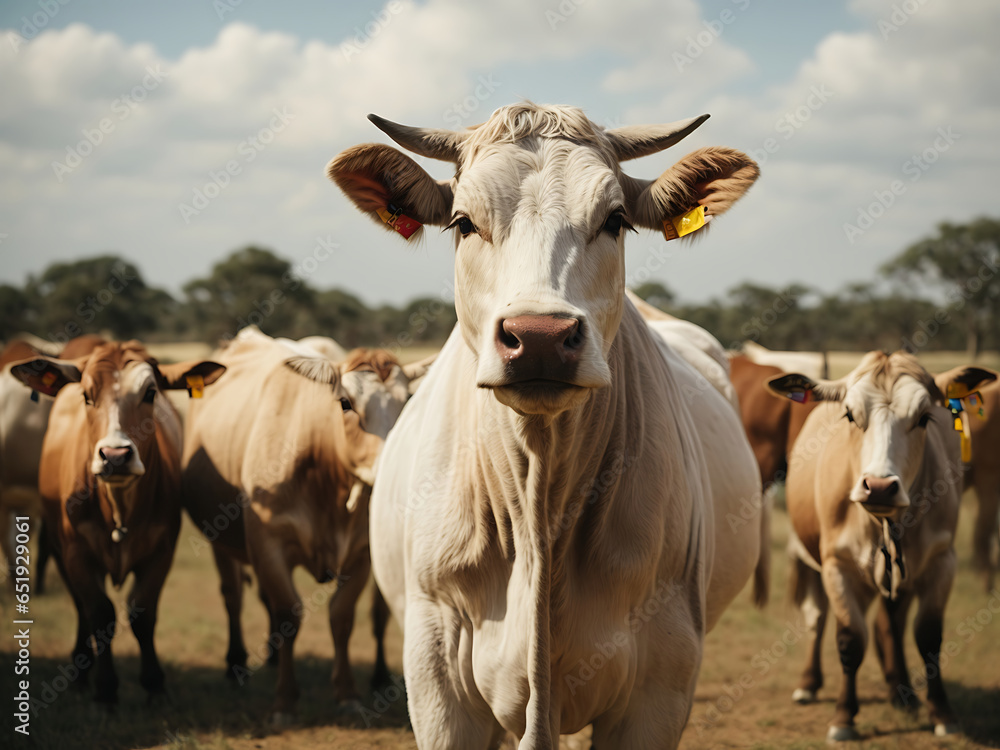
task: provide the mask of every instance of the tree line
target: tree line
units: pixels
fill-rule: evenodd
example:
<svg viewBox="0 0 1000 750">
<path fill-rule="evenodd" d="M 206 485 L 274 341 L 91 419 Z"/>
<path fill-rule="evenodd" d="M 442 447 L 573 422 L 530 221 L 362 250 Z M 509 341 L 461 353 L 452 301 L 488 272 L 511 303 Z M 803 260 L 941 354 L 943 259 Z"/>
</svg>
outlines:
<svg viewBox="0 0 1000 750">
<path fill-rule="evenodd" d="M 239 329 L 252 323 L 270 335 L 297 338 L 314 334 L 328 335 L 347 347 L 363 345 L 399 348 L 414 344 L 441 344 L 457 320 L 452 301 L 433 297 L 417 298 L 402 306 L 370 307 L 346 290 L 313 288 L 286 259 L 267 249 L 251 246 L 238 250 L 214 265 L 207 276 L 186 282 L 181 299 L 146 282 L 134 262 L 113 254 L 53 264 L 21 286 L 0 285 L 0 340 L 23 330 L 60 343 L 83 333 L 102 333 L 119 339 L 140 338 L 149 341 L 204 341 L 212 344 L 234 336 Z M 662 283 L 650 282 L 635 289 L 641 297 L 672 314 L 705 327 L 729 348 L 751 339 L 771 349 L 837 350 L 899 349 L 924 350 L 966 350 L 972 357 L 984 348 L 1000 349 L 1000 220 L 981 218 L 966 224 L 940 224 L 936 233 L 913 244 L 883 266 L 878 281 L 851 284 L 830 295 L 800 283 L 778 288 L 745 282 L 706 303 L 684 304 Z"/>
</svg>

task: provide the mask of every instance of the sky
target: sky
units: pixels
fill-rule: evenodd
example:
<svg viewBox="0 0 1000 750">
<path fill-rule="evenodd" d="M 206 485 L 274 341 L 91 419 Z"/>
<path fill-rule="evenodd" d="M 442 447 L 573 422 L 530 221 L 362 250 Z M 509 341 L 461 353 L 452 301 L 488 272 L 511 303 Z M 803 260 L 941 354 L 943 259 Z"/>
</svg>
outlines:
<svg viewBox="0 0 1000 750">
<path fill-rule="evenodd" d="M 632 176 L 653 178 L 696 147 L 718 145 L 741 149 L 758 161 L 763 175 L 749 193 L 700 240 L 683 244 L 646 231 L 626 238 L 627 281 L 660 281 L 687 302 L 703 302 L 746 280 L 776 288 L 797 281 L 829 293 L 851 282 L 878 281 L 880 265 L 945 222 L 1000 214 L 993 185 L 1000 163 L 999 4 L 992 0 L 803 0 L 765 3 L 760 0 L 560 0 L 347 2 L 235 0 L 128 1 L 4 0 L 0 14 L 0 283 L 22 284 L 51 263 L 114 252 L 136 262 L 146 281 L 178 295 L 185 281 L 209 275 L 212 264 L 250 243 L 285 256 L 315 288 L 343 287 L 370 303 L 401 304 L 417 296 L 449 296 L 453 278 L 453 239 L 431 227 L 409 245 L 361 216 L 325 175 L 325 165 L 336 153 L 357 143 L 390 141 L 365 119 L 368 112 L 411 125 L 459 129 L 484 121 L 495 108 L 522 100 L 579 106 L 601 127 L 670 122 L 707 113 L 712 116 L 699 130 L 671 149 L 624 165 Z M 452 165 L 417 158 L 438 180 L 452 176 Z"/>
</svg>

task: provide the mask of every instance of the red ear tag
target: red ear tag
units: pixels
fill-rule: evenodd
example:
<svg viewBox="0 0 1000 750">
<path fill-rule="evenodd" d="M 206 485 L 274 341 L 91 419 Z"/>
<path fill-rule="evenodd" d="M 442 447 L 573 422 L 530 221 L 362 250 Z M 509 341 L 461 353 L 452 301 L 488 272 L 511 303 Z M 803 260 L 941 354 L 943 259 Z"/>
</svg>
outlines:
<svg viewBox="0 0 1000 750">
<path fill-rule="evenodd" d="M 398 208 L 393 204 L 389 204 L 386 208 L 378 209 L 377 213 L 381 220 L 408 240 L 415 232 L 421 228 L 422 224 L 414 219 L 407 216 L 403 215 L 402 210 Z"/>
</svg>

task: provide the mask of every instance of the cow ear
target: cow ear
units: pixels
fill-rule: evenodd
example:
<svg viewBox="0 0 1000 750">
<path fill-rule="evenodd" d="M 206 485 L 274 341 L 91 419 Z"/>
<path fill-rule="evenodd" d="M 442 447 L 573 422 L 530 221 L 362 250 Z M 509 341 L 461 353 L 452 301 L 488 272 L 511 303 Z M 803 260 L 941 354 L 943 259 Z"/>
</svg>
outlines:
<svg viewBox="0 0 1000 750">
<path fill-rule="evenodd" d="M 436 359 L 439 354 L 436 353 L 422 360 L 402 366 L 401 368 L 408 381 L 408 390 L 411 395 L 415 393 L 422 379 L 428 371 L 431 365 Z"/>
<path fill-rule="evenodd" d="M 709 147 L 695 151 L 681 159 L 653 182 L 624 177 L 622 183 L 627 195 L 629 220 L 636 226 L 659 230 L 664 229 L 664 223 L 682 216 L 702 205 L 707 221 L 724 213 L 754 184 L 760 173 L 758 165 L 743 152 L 723 147 Z"/>
<path fill-rule="evenodd" d="M 324 385 L 330 385 L 336 388 L 340 385 L 341 375 L 339 366 L 325 358 L 317 357 L 297 356 L 285 360 L 284 364 L 295 373 L 305 378 Z"/>
<path fill-rule="evenodd" d="M 189 389 L 193 387 L 188 381 L 188 377 L 196 377 L 200 376 L 203 380 L 203 385 L 210 385 L 220 378 L 227 369 L 224 365 L 208 360 L 197 361 L 196 360 L 172 364 L 157 364 L 156 367 L 159 373 L 159 386 L 161 390 L 172 390 Z"/>
<path fill-rule="evenodd" d="M 445 226 L 450 222 L 453 197 L 450 182 L 437 182 L 411 158 L 394 148 L 383 144 L 363 144 L 346 150 L 337 156 L 328 164 L 327 174 L 353 202 L 357 208 L 388 229 L 397 231 L 408 239 L 424 224 Z"/>
<path fill-rule="evenodd" d="M 66 361 L 54 360 L 44 356 L 33 359 L 11 364 L 10 369 L 11 374 L 20 381 L 34 390 L 49 396 L 55 396 L 68 382 L 80 382 L 87 357 Z"/>
<path fill-rule="evenodd" d="M 797 373 L 778 376 L 767 381 L 765 387 L 775 395 L 787 398 L 798 403 L 806 403 L 812 401 L 841 401 L 846 393 L 846 387 L 844 381 L 815 381 L 808 377 Z"/>
<path fill-rule="evenodd" d="M 999 374 L 990 370 L 973 366 L 960 366 L 948 371 L 934 376 L 934 381 L 940 392 L 940 400 L 943 404 L 947 398 L 963 398 L 970 393 L 976 391 L 982 386 L 997 380 Z"/>
</svg>

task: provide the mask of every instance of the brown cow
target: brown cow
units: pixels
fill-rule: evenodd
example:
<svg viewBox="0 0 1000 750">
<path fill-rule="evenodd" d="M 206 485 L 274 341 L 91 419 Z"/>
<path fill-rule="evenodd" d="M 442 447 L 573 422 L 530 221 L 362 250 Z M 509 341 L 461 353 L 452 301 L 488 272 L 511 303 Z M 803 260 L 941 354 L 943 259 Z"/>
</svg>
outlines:
<svg viewBox="0 0 1000 750">
<path fill-rule="evenodd" d="M 820 643 L 829 606 L 837 622 L 837 645 L 845 676 L 828 739 L 835 742 L 860 738 L 853 723 L 858 710 L 855 677 L 867 644 L 865 613 L 874 598 L 882 594 L 874 639 L 894 705 L 913 705 L 916 701 L 905 664 L 902 639 L 908 608 L 915 598 L 920 601 L 914 625 L 916 644 L 928 670 L 928 702 L 936 736 L 959 731 L 946 696 L 939 663 L 943 614 L 956 569 L 954 541 L 962 487 L 962 471 L 957 438 L 942 394 L 949 381 L 961 382 L 972 387 L 996 375 L 970 366 L 936 382 L 910 354 L 871 352 L 845 379 L 815 382 L 799 374 L 781 376 L 768 383 L 775 392 L 794 399 L 823 401 L 807 419 L 791 457 L 785 493 L 793 531 L 797 601 L 814 636 L 810 657 L 793 699 L 798 702 L 812 702 L 823 682 L 820 664 Z"/>
<path fill-rule="evenodd" d="M 973 560 L 975 567 L 983 573 L 987 591 L 992 591 L 997 564 L 994 545 L 998 537 L 998 522 L 1000 518 L 1000 382 L 992 382 L 981 389 L 985 419 L 980 419 L 973 414 L 968 417 L 971 436 L 971 462 L 966 468 L 965 487 L 975 487 L 978 503 L 973 535 Z M 950 371 L 938 377 L 952 377 L 956 371 Z"/>
<path fill-rule="evenodd" d="M 335 653 L 333 672 L 334 698 L 343 702 L 357 700 L 347 649 L 353 624 L 355 604 L 368 579 L 370 564 L 368 545 L 368 500 L 374 462 L 383 439 L 369 432 L 368 416 L 355 404 L 355 392 L 373 413 L 392 383 L 400 386 L 392 422 L 408 395 L 406 370 L 379 351 L 351 357 L 341 366 L 324 358 L 303 356 L 259 332 L 242 332 L 218 357 L 228 368 L 226 379 L 205 401 L 192 404 L 187 420 L 183 481 L 185 505 L 196 525 L 212 540 L 230 625 L 227 675 L 241 679 L 246 673 L 247 656 L 240 625 L 243 563 L 252 565 L 271 616 L 270 646 L 277 651 L 279 674 L 273 718 L 278 722 L 294 711 L 299 692 L 293 670 L 293 644 L 305 609 L 291 579 L 294 567 L 303 565 L 321 584 L 336 579 L 338 584 L 328 606 Z M 380 645 L 375 678 L 387 676 Z"/>
<path fill-rule="evenodd" d="M 739 401 L 742 422 L 760 469 L 762 486 L 765 490 L 775 482 L 783 480 L 787 470 L 787 457 L 810 412 L 816 407 L 816 401 L 794 408 L 788 400 L 776 397 L 765 385 L 768 381 L 786 373 L 779 368 L 756 363 L 743 355 L 735 355 L 730 358 L 730 377 Z"/>
<path fill-rule="evenodd" d="M 10 523 L 14 514 L 36 519 L 41 517 L 41 500 L 38 490 L 38 478 L 42 444 L 52 406 L 52 399 L 27 390 L 6 369 L 11 363 L 58 352 L 61 359 L 72 359 L 87 354 L 105 339 L 89 334 L 73 339 L 60 351 L 58 346 L 25 333 L 10 341 L 0 354 L 0 547 L 11 571 L 13 567 L 13 527 Z M 49 552 L 42 523 L 38 528 L 38 552 L 33 592 L 40 594 L 44 591 L 44 572 Z"/>
<path fill-rule="evenodd" d="M 153 643 L 159 595 L 171 563 L 180 524 L 179 471 L 181 431 L 178 416 L 161 391 L 188 387 L 189 375 L 210 384 L 224 372 L 223 365 L 202 361 L 160 366 L 137 341 L 98 344 L 89 355 L 66 361 L 40 357 L 10 366 L 15 377 L 36 390 L 56 397 L 43 445 L 39 479 L 45 517 L 59 569 L 73 597 L 80 621 L 72 660 L 85 677 L 95 662 L 90 637 L 96 646 L 96 699 L 107 706 L 117 702 L 117 680 L 110 647 L 116 628 L 116 612 L 105 592 L 106 575 L 118 587 L 132 571 L 136 582 L 128 596 L 129 618 L 141 651 L 140 682 L 152 696 L 163 691 L 164 678 Z"/>
</svg>

